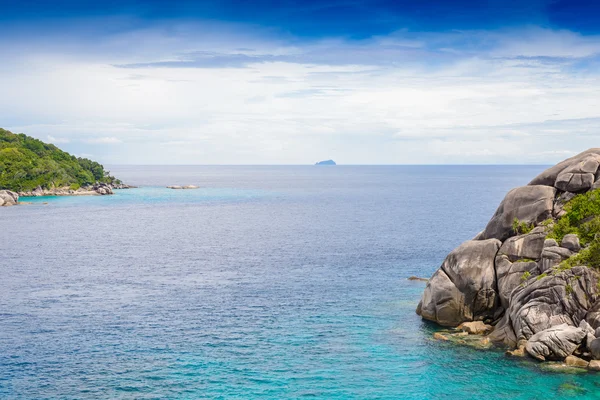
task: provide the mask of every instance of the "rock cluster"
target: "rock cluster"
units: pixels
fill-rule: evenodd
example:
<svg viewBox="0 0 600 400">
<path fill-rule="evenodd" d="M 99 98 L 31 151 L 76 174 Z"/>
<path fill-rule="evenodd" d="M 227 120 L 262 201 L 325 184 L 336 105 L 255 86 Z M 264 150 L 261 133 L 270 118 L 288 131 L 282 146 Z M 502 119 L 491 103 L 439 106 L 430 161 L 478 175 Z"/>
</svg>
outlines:
<svg viewBox="0 0 600 400">
<path fill-rule="evenodd" d="M 0 206 L 9 206 L 16 205 L 18 202 L 19 196 L 17 193 L 7 190 L 0 190 Z"/>
<path fill-rule="evenodd" d="M 69 187 L 62 187 L 46 189 L 39 186 L 34 190 L 26 192 L 19 192 L 18 195 L 22 197 L 56 196 L 66 196 L 89 195 L 107 195 L 114 194 L 113 190 L 118 189 L 125 189 L 134 188 L 134 186 L 123 184 L 110 184 L 97 182 L 92 185 L 83 186 L 77 189 L 72 189 Z"/>
<path fill-rule="evenodd" d="M 428 282 L 417 309 L 420 316 L 446 327 L 461 327 L 468 323 L 490 324 L 493 328 L 488 337 L 491 341 L 508 345 L 512 356 L 526 353 L 539 360 L 560 360 L 571 366 L 600 370 L 600 327 L 600 297 L 598 293 L 599 273 L 595 270 L 582 265 L 569 268 L 558 268 L 560 263 L 583 249 L 576 234 L 567 234 L 560 242 L 547 238 L 548 228 L 544 221 L 555 220 L 565 214 L 563 206 L 577 194 L 600 188 L 600 147 L 582 153 L 544 171 L 526 186 L 513 189 L 508 193 L 483 231 L 473 239 L 462 244 L 450 253 Z M 518 226 L 529 227 L 524 234 Z"/>
<path fill-rule="evenodd" d="M 183 186 L 177 185 L 170 185 L 172 186 L 167 186 L 167 188 L 172 189 L 197 189 L 200 187 L 193 185 L 187 185 Z"/>
</svg>

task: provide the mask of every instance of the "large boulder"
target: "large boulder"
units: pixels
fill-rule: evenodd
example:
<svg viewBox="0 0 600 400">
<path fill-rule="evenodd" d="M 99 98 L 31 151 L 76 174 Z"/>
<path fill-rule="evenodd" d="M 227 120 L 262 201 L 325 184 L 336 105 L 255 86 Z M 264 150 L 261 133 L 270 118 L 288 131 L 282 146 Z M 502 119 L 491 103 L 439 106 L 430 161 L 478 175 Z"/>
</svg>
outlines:
<svg viewBox="0 0 600 400">
<path fill-rule="evenodd" d="M 498 239 L 466 241 L 448 255 L 442 265 L 429 281 L 416 312 L 424 318 L 445 326 L 456 326 L 464 322 L 492 318 L 498 301 L 496 289 L 496 276 L 494 266 L 494 260 L 501 244 Z"/>
<path fill-rule="evenodd" d="M 579 239 L 577 235 L 575 234 L 568 234 L 563 237 L 563 238 L 561 242 L 561 247 L 562 247 L 574 252 L 577 252 L 581 250 L 581 247 Z"/>
<path fill-rule="evenodd" d="M 537 224 L 547 219 L 552 216 L 553 207 L 556 189 L 549 186 L 538 185 L 534 186 L 526 186 L 513 189 L 507 194 L 483 232 L 477 237 L 482 240 L 494 238 L 502 241 L 516 234 L 513 229 L 513 223 L 515 219 L 528 224 Z"/>
<path fill-rule="evenodd" d="M 600 148 L 592 148 L 575 156 L 565 160 L 550 168 L 544 171 L 532 180 L 528 185 L 539 185 L 554 186 L 557 182 L 557 180 L 561 174 L 572 174 L 576 172 L 580 173 L 594 173 L 598 171 L 591 172 L 595 166 L 596 170 L 598 169 L 598 165 L 593 161 L 588 161 L 588 157 L 592 157 L 596 161 L 596 156 L 600 155 Z M 563 176 L 560 181 L 567 179 Z M 572 191 L 573 190 L 563 189 L 560 190 Z M 561 182 L 560 185 L 564 185 Z"/>
<path fill-rule="evenodd" d="M 580 192 L 588 190 L 592 187 L 595 181 L 595 175 L 600 164 L 600 155 L 594 154 L 588 154 L 580 160 L 574 163 L 559 173 L 556 179 L 554 186 L 559 189 L 568 192 Z"/>
<path fill-rule="evenodd" d="M 512 237 L 506 240 L 502 245 L 498 253 L 500 255 L 506 255 L 510 261 L 516 261 L 520 259 L 530 259 L 535 260 L 540 259 L 546 238 L 546 232 L 533 232 L 531 233 Z"/>
<path fill-rule="evenodd" d="M 572 251 L 566 248 L 555 246 L 545 247 L 542 252 L 541 256 L 541 260 L 539 264 L 540 268 L 539 268 L 542 273 L 547 271 L 558 265 L 563 261 L 567 259 L 573 255 Z"/>
<path fill-rule="evenodd" d="M 581 343 L 586 335 L 583 329 L 568 325 L 566 323 L 551 327 L 535 334 L 529 338 L 525 347 L 528 354 L 537 359 L 542 361 L 547 360 L 563 360 L 574 352 Z"/>
<path fill-rule="evenodd" d="M 9 206 L 16 205 L 18 202 L 19 197 L 17 193 L 7 190 L 0 190 L 0 206 Z"/>
<path fill-rule="evenodd" d="M 597 300 L 597 273 L 587 267 L 579 266 L 555 274 L 541 275 L 537 278 L 529 280 L 526 285 L 520 286 L 514 289 L 509 300 L 509 307 L 491 335 L 492 341 L 503 342 L 514 347 L 518 341 L 531 338 L 535 334 L 557 325 L 564 323 L 575 326 L 579 325 L 581 320 L 585 319 L 588 312 Z"/>
</svg>

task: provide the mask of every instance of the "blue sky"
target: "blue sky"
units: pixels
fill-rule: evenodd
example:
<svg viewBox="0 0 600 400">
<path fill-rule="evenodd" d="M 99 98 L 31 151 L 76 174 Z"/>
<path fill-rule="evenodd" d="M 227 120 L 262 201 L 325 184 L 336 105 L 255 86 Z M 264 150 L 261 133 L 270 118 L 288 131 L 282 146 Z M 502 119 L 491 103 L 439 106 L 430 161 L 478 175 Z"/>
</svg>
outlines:
<svg viewBox="0 0 600 400">
<path fill-rule="evenodd" d="M 301 1 L 106 1 L 100 2 L 68 0 L 19 2 L 2 0 L 0 50 L 4 56 L 0 68 L 0 126 L 48 140 L 71 152 L 111 164 L 305 164 L 330 158 L 345 164 L 550 163 L 590 147 L 598 147 L 600 134 L 600 4 L 581 0 L 483 1 L 363 1 L 359 0 Z"/>
</svg>

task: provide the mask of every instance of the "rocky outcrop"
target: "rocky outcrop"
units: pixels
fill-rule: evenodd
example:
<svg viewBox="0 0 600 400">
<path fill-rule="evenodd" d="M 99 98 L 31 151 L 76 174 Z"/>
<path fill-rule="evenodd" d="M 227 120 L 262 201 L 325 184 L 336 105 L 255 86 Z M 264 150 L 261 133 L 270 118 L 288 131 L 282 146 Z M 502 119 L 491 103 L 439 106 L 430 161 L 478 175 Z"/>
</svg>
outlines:
<svg viewBox="0 0 600 400">
<path fill-rule="evenodd" d="M 7 190 L 0 190 L 0 206 L 10 206 L 18 204 L 19 195 L 17 193 Z"/>
<path fill-rule="evenodd" d="M 92 186 L 92 190 L 99 194 L 100 195 L 105 195 L 114 194 L 111 186 L 107 184 L 103 183 L 96 183 L 96 184 Z"/>
<path fill-rule="evenodd" d="M 429 281 L 417 310 L 418 314 L 427 319 L 432 320 L 444 326 L 456 326 L 464 321 L 482 320 L 492 318 L 498 301 L 496 289 L 496 276 L 494 266 L 494 260 L 501 243 L 495 239 L 476 241 L 467 241 L 449 254 L 440 268 Z"/>
<path fill-rule="evenodd" d="M 39 186 L 33 190 L 28 192 L 19 192 L 18 195 L 22 197 L 56 196 L 74 196 L 97 195 L 109 195 L 114 194 L 113 190 L 118 189 L 128 189 L 136 187 L 124 184 L 109 184 L 97 182 L 93 185 L 82 186 L 82 187 L 75 189 L 68 187 L 59 187 L 47 189 L 42 188 Z"/>
<path fill-rule="evenodd" d="M 596 293 L 597 277 L 595 272 L 588 268 L 582 266 L 561 272 L 556 275 L 552 274 L 529 280 L 526 285 L 520 286 L 515 289 L 510 298 L 510 304 L 503 317 L 492 334 L 492 340 L 500 341 L 513 346 L 521 339 L 528 339 L 537 333 L 556 325 L 564 323 L 574 326 L 578 326 L 597 299 Z"/>
<path fill-rule="evenodd" d="M 573 171 L 578 169 L 583 172 L 588 170 L 595 175 L 597 172 L 597 168 L 595 171 L 591 172 L 590 164 L 585 168 L 578 167 L 590 156 L 595 157 L 600 155 L 600 148 L 593 148 L 561 162 L 554 166 L 546 170 L 533 179 L 528 185 L 541 185 L 557 187 L 556 184 L 559 176 L 562 176 L 561 181 L 564 181 L 564 174 L 573 173 Z M 562 183 L 558 184 L 562 187 Z"/>
<path fill-rule="evenodd" d="M 542 361 L 547 360 L 562 360 L 573 353 L 581 343 L 586 333 L 581 329 L 564 323 L 544 330 L 534 335 L 528 340 L 525 348 L 528 354 L 537 359 Z"/>
<path fill-rule="evenodd" d="M 494 326 L 488 337 L 491 341 L 507 344 L 511 349 L 506 354 L 521 356 L 526 353 L 539 360 L 560 360 L 570 366 L 600 369 L 600 320 L 599 271 L 584 265 L 577 265 L 581 258 L 562 263 L 583 249 L 582 243 L 576 234 L 556 235 L 560 241 L 547 237 L 554 222 L 571 209 L 564 206 L 579 193 L 600 187 L 600 147 L 587 151 L 562 162 L 538 175 L 529 185 L 511 190 L 505 197 L 483 231 L 451 252 L 427 284 L 417 310 L 418 315 L 442 325 L 469 332 L 475 329 L 470 320 L 482 326 Z M 586 233 L 584 245 L 588 246 L 590 235 Z"/>
</svg>

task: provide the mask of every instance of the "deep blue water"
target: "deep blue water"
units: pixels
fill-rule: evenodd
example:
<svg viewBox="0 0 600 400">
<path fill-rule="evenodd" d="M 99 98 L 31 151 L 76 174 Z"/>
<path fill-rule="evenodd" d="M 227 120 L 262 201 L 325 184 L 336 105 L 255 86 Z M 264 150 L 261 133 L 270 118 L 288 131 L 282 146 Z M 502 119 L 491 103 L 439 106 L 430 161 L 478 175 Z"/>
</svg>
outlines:
<svg viewBox="0 0 600 400">
<path fill-rule="evenodd" d="M 507 191 L 530 180 L 543 166 L 231 167 L 190 166 L 186 167 L 112 167 L 111 172 L 141 189 L 118 191 L 114 196 L 31 199 L 32 204 L 0 209 L 0 397 L 10 399 L 162 398 L 193 399 L 488 399 L 600 398 L 600 374 L 569 375 L 543 372 L 535 362 L 505 359 L 502 351 L 479 351 L 432 341 L 433 328 L 413 313 L 425 284 L 406 280 L 411 275 L 430 277 L 450 250 L 482 229 Z M 199 184 L 202 189 L 182 191 L 164 189 L 168 184 Z"/>
</svg>

